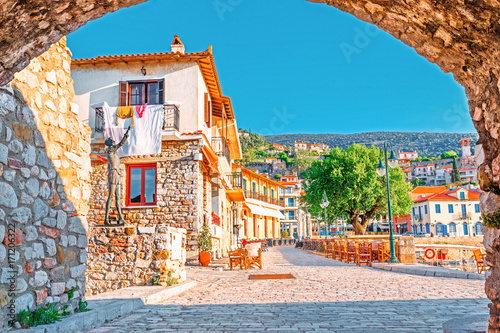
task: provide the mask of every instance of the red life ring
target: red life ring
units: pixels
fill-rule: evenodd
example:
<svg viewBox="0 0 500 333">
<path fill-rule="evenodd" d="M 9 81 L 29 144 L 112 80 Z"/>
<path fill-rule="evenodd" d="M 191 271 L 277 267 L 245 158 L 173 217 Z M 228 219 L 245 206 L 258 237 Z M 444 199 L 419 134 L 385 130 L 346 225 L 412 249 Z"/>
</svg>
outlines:
<svg viewBox="0 0 500 333">
<path fill-rule="evenodd" d="M 424 254 L 427 259 L 432 259 L 434 258 L 436 254 L 434 250 L 432 249 L 427 249 Z M 428 254 L 430 251 L 431 255 L 429 256 Z"/>
</svg>

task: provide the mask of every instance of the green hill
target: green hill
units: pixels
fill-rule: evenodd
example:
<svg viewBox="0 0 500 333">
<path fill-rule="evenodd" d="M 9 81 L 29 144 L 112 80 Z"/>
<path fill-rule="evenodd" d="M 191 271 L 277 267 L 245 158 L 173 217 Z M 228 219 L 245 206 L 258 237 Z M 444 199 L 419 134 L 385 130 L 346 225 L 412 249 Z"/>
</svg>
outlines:
<svg viewBox="0 0 500 333">
<path fill-rule="evenodd" d="M 437 157 L 444 152 L 453 150 L 460 156 L 461 138 L 470 138 L 472 151 L 478 138 L 478 133 L 436 133 L 390 132 L 365 132 L 367 133 L 345 134 L 289 134 L 264 136 L 271 143 L 276 143 L 289 146 L 293 146 L 294 142 L 319 143 L 324 143 L 332 147 L 337 147 L 346 148 L 354 143 L 370 146 L 373 145 L 381 147 L 384 141 L 390 142 L 396 151 L 417 151 L 420 156 Z"/>
</svg>

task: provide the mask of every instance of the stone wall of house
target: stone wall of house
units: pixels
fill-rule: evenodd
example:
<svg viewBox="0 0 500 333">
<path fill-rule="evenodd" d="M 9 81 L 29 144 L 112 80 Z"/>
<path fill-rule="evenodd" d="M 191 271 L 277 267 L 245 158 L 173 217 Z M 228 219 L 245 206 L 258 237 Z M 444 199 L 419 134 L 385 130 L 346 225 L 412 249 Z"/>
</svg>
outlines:
<svg viewBox="0 0 500 333">
<path fill-rule="evenodd" d="M 74 102 L 73 84 L 70 74 L 71 53 L 62 39 L 38 58 L 34 58 L 24 70 L 16 74 L 11 84 L 0 88 L 0 293 L 0 330 L 6 327 L 12 315 L 28 308 L 32 310 L 50 303 L 70 304 L 70 308 L 74 308 L 85 291 L 86 248 L 87 244 L 86 227 L 87 198 L 90 194 L 89 178 L 90 172 L 90 129 L 78 121 L 78 109 Z M 68 290 L 75 287 L 74 298 L 68 302 Z"/>
<path fill-rule="evenodd" d="M 163 142 L 161 154 L 142 156 L 134 156 L 122 158 L 122 199 L 124 217 L 126 221 L 126 227 L 104 227 L 105 206 L 108 194 L 107 164 L 94 164 L 92 168 L 91 181 L 92 191 L 89 203 L 90 209 L 88 215 L 89 235 L 88 284 L 87 292 L 93 294 L 134 285 L 142 285 L 150 283 L 152 277 L 161 273 L 162 268 L 172 271 L 172 276 L 181 280 L 185 279 L 186 252 L 196 252 L 196 245 L 188 240 L 193 239 L 203 215 L 203 176 L 200 169 L 200 162 L 193 159 L 193 154 L 201 152 L 200 141 Z M 157 163 L 157 205 L 153 207 L 125 207 L 126 185 L 126 164 Z M 181 233 L 183 238 L 182 247 L 183 257 L 179 260 L 170 260 L 171 238 L 173 233 Z M 92 145 L 92 153 L 105 157 L 105 144 L 96 143 Z M 116 215 L 116 210 L 113 205 L 111 216 Z"/>
</svg>

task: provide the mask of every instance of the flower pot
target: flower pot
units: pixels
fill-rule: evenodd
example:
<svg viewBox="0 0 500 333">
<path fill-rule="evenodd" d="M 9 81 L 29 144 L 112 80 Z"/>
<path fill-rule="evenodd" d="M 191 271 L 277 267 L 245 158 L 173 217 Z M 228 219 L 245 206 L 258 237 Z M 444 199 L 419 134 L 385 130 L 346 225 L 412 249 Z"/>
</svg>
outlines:
<svg viewBox="0 0 500 333">
<path fill-rule="evenodd" d="M 211 256 L 210 252 L 205 252 L 201 251 L 199 255 L 199 260 L 202 266 L 208 266 L 211 260 Z"/>
</svg>

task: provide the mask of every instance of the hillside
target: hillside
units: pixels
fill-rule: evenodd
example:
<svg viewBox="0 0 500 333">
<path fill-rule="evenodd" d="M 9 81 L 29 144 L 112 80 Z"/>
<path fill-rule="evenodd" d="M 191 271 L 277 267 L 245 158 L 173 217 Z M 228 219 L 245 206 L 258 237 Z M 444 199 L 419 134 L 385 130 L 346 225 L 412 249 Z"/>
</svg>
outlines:
<svg viewBox="0 0 500 333">
<path fill-rule="evenodd" d="M 345 134 L 290 134 L 266 136 L 267 141 L 289 146 L 293 146 L 294 142 L 319 143 L 323 143 L 327 144 L 331 147 L 337 147 L 346 148 L 352 144 L 356 143 L 368 146 L 373 145 L 381 147 L 384 140 L 391 143 L 395 150 L 408 151 L 417 151 L 420 156 L 437 157 L 443 152 L 452 150 L 456 152 L 460 155 L 460 139 L 467 137 L 471 138 L 472 152 L 478 137 L 477 133 L 437 133 L 389 132 L 366 132 L 368 133 Z"/>
</svg>

